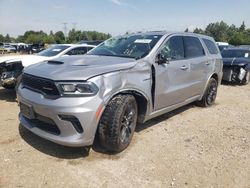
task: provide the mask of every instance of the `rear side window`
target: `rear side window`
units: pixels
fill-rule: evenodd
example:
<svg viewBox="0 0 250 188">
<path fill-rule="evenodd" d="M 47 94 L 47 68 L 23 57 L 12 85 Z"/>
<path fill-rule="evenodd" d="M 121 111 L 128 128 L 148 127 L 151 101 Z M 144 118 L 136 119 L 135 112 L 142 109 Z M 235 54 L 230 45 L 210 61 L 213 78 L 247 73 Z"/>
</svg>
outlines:
<svg viewBox="0 0 250 188">
<path fill-rule="evenodd" d="M 206 39 L 202 39 L 206 46 L 210 54 L 218 54 L 219 52 L 215 44 L 215 43 L 210 40 Z"/>
<path fill-rule="evenodd" d="M 206 55 L 205 54 L 204 50 L 200 41 L 197 37 L 188 36 L 184 36 L 183 38 L 184 40 L 185 56 L 187 58 L 191 58 L 198 57 Z"/>
</svg>

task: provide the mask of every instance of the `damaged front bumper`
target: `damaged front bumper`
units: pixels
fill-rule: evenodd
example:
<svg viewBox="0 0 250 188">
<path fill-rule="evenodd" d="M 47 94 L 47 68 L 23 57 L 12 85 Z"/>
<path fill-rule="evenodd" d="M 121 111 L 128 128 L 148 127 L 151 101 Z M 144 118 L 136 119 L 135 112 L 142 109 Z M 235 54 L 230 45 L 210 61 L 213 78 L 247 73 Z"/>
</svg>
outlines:
<svg viewBox="0 0 250 188">
<path fill-rule="evenodd" d="M 21 62 L 5 63 L 5 62 L 0 64 L 0 82 L 1 86 L 6 87 L 14 87 L 16 85 L 18 77 L 22 74 L 23 67 Z"/>
<path fill-rule="evenodd" d="M 1 85 L 4 86 L 11 86 L 16 84 L 17 78 L 14 71 L 10 72 L 3 72 L 1 75 L 1 80 L 0 78 L 1 82 Z"/>
<path fill-rule="evenodd" d="M 249 70 L 244 67 L 240 66 L 224 66 L 223 69 L 223 76 L 222 80 L 229 82 L 242 83 L 244 80 Z"/>
</svg>

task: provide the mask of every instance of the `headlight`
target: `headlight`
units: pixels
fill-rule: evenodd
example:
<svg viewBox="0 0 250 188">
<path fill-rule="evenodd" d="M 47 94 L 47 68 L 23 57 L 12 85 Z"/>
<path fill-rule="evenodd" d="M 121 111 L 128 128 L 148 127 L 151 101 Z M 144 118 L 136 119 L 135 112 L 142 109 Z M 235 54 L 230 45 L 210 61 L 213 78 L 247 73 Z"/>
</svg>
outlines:
<svg viewBox="0 0 250 188">
<path fill-rule="evenodd" d="M 61 82 L 57 83 L 57 86 L 63 96 L 91 96 L 95 95 L 98 91 L 98 88 L 94 83 L 90 82 Z"/>
</svg>

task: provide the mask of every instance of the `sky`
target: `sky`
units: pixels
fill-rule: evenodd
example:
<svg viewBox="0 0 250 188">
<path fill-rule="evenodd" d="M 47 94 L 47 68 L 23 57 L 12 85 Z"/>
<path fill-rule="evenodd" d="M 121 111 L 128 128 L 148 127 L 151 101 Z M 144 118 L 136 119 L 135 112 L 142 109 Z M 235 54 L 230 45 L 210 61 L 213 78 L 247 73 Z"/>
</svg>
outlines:
<svg viewBox="0 0 250 188">
<path fill-rule="evenodd" d="M 33 30 L 37 31 L 42 30 L 48 33 L 51 30 L 55 32 L 60 30 L 64 31 L 64 23 L 67 23 L 67 31 L 73 28 L 81 30 L 94 30 L 107 33 L 114 35 L 119 35 L 128 32 L 165 30 L 170 31 L 184 31 L 187 27 L 192 31 L 195 27 L 204 28 L 210 23 L 222 20 L 229 24 L 234 24 L 239 27 L 244 20 L 247 27 L 250 27 L 250 0 L 0 0 L 0 34 L 6 35 L 7 33 L 14 37 L 21 35 L 28 30 Z"/>
</svg>

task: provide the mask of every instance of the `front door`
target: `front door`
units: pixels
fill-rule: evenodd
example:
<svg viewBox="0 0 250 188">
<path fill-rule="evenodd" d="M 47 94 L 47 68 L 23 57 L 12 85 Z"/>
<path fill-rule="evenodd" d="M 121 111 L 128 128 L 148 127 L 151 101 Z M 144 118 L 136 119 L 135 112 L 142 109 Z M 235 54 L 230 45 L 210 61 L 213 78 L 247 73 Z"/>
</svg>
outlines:
<svg viewBox="0 0 250 188">
<path fill-rule="evenodd" d="M 155 103 L 154 110 L 159 110 L 169 106 L 174 105 L 180 103 L 184 101 L 189 97 L 187 91 L 190 86 L 190 65 L 189 61 L 185 59 L 183 40 L 183 36 L 172 36 L 162 47 L 158 53 L 162 57 L 167 60 L 166 63 L 155 64 Z"/>
</svg>

